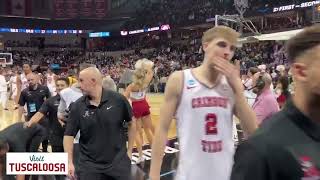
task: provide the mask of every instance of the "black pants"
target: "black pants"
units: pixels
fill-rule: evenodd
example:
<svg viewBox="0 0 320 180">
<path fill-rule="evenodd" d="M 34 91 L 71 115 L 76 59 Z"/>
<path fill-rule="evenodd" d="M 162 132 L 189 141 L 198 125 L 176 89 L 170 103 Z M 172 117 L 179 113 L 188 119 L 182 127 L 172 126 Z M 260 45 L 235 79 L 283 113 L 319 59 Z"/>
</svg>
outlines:
<svg viewBox="0 0 320 180">
<path fill-rule="evenodd" d="M 79 143 L 75 143 L 73 149 L 73 161 L 75 169 L 75 173 L 77 177 L 79 174 L 79 164 L 80 152 L 80 148 Z"/>
<path fill-rule="evenodd" d="M 42 136 L 34 136 L 31 141 L 31 143 L 30 141 L 27 145 L 27 152 L 38 152 L 38 149 L 41 143 L 46 137 Z M 36 175 L 29 176 L 31 175 L 26 175 L 25 178 L 25 180 L 30 180 L 28 179 L 34 180 L 38 180 L 38 176 Z"/>
<path fill-rule="evenodd" d="M 80 167 L 78 175 L 78 180 L 131 180 L 131 162 L 127 155 L 126 154 L 124 155 L 121 154 L 120 156 L 116 156 L 115 159 L 116 159 L 113 164 L 112 167 L 108 168 L 106 171 L 99 173 L 93 172 L 88 170 L 88 168 L 82 167 Z"/>
<path fill-rule="evenodd" d="M 28 142 L 26 149 L 27 152 L 38 152 L 38 149 L 41 143 L 43 143 L 44 139 L 48 138 L 47 137 L 47 135 L 43 135 L 44 134 L 40 135 L 37 135 L 32 138 L 30 142 Z M 30 180 L 28 179 L 34 180 L 38 180 L 38 175 L 34 175 L 30 176 L 31 175 L 26 175 L 25 178 L 25 180 Z"/>
<path fill-rule="evenodd" d="M 44 118 L 38 123 L 45 128 L 46 132 L 46 137 L 43 139 L 42 144 L 42 152 L 48 152 L 48 146 L 49 140 L 48 142 L 49 134 L 49 122 L 47 118 Z"/>
<path fill-rule="evenodd" d="M 49 152 L 47 151 L 48 145 L 48 120 L 45 118 L 41 120 L 39 124 L 46 130 L 46 137 L 45 135 L 42 139 L 42 152 Z M 32 116 L 25 116 L 25 119 L 27 122 L 30 121 L 30 120 Z M 38 152 L 36 151 L 30 151 L 33 152 Z"/>
<path fill-rule="evenodd" d="M 45 137 L 41 136 L 34 136 L 30 142 L 29 141 L 26 148 L 26 152 L 38 152 L 38 149 L 41 143 Z"/>
<path fill-rule="evenodd" d="M 123 175 L 125 176 L 119 177 L 114 177 L 101 173 L 96 173 L 84 172 L 80 172 L 78 179 L 79 180 L 129 180 L 132 178 L 128 178 L 130 177 Z"/>
<path fill-rule="evenodd" d="M 57 146 L 53 145 L 51 146 L 52 148 L 52 152 L 64 152 L 64 150 L 63 146 Z"/>
<path fill-rule="evenodd" d="M 52 147 L 52 151 L 53 153 L 56 152 L 64 152 L 64 150 L 63 146 L 59 145 L 61 146 L 54 145 L 50 146 Z M 64 180 L 65 178 L 65 176 L 63 175 L 55 175 L 56 180 Z"/>
</svg>

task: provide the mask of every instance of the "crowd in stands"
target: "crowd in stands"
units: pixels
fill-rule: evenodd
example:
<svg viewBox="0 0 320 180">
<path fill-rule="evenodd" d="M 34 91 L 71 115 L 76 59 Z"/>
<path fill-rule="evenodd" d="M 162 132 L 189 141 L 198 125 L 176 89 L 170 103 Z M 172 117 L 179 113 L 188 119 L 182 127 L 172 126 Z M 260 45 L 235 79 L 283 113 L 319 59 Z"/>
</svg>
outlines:
<svg viewBox="0 0 320 180">
<path fill-rule="evenodd" d="M 14 41 L 9 40 L 4 43 L 4 46 L 7 47 L 38 47 L 38 48 L 42 46 L 39 39 L 35 39 L 33 38 L 32 40 L 23 42 L 19 41 Z M 72 43 L 67 44 L 55 43 L 50 43 L 44 44 L 42 45 L 46 47 L 61 48 L 75 48 L 75 47 L 79 48 L 82 46 L 76 40 L 75 42 L 71 44 Z"/>
<path fill-rule="evenodd" d="M 0 53 L 12 53 L 12 57 L 14 65 L 20 66 L 24 63 L 29 63 L 41 66 L 47 66 L 51 64 L 58 64 L 63 67 L 66 67 L 76 63 L 83 57 L 83 52 L 81 51 L 64 50 L 60 51 L 47 51 L 43 52 L 37 51 L 28 51 L 20 50 L 22 51 L 14 50 L 7 50 L 3 51 L 0 51 Z"/>
<path fill-rule="evenodd" d="M 4 45 L 6 47 L 34 47 L 37 45 L 34 43 L 32 43 L 32 41 L 21 42 L 19 41 L 13 41 L 9 40 L 5 42 Z"/>
<path fill-rule="evenodd" d="M 134 51 L 134 52 L 127 54 L 122 54 L 116 57 L 111 56 L 107 53 L 92 52 L 85 55 L 82 51 L 58 52 L 52 52 L 40 55 L 43 61 L 41 65 L 47 67 L 51 64 L 57 64 L 68 66 L 71 68 L 62 70 L 53 70 L 57 75 L 64 77 L 74 77 L 76 73 L 75 69 L 69 66 L 71 60 L 74 64 L 79 65 L 83 63 L 95 64 L 100 70 L 105 77 L 110 76 L 115 82 L 118 88 L 123 88 L 121 80 L 126 71 L 133 71 L 136 60 L 143 58 L 147 58 L 153 61 L 155 65 L 155 75 L 150 87 L 150 92 L 164 92 L 166 82 L 168 77 L 173 71 L 196 67 L 196 66 L 200 65 L 203 59 L 203 53 L 198 43 L 190 45 L 174 45 L 164 46 L 158 49 L 154 49 L 147 52 Z M 284 46 L 282 42 L 267 41 L 248 44 L 245 44 L 237 50 L 234 59 L 241 60 L 241 72 L 243 83 L 246 84 L 250 79 L 250 69 L 255 68 L 259 68 L 263 72 L 267 72 L 271 75 L 273 84 L 272 89 L 276 96 L 279 104 L 285 102 L 289 93 L 294 91 L 294 85 L 291 80 L 287 63 L 287 58 L 284 52 Z M 29 53 L 13 52 L 15 57 L 20 57 L 15 61 L 15 65 L 21 64 L 27 60 L 35 58 L 35 53 Z M 47 68 L 41 69 L 37 68 L 33 70 L 37 73 L 42 73 L 44 78 Z M 253 99 L 253 95 L 249 93 L 247 97 L 249 101 Z"/>
<path fill-rule="evenodd" d="M 235 59 L 237 59 L 241 60 L 241 68 L 242 72 L 244 72 L 251 67 L 258 66 L 256 65 L 263 64 L 267 64 L 271 67 L 274 67 L 280 64 L 286 65 L 288 64 L 288 60 L 285 53 L 285 48 L 283 43 L 274 41 L 268 41 L 262 42 L 264 41 L 261 42 L 244 44 L 236 53 L 235 55 Z"/>
<path fill-rule="evenodd" d="M 64 51 L 55 52 L 57 51 L 48 52 L 44 52 L 40 54 L 39 60 L 40 66 L 47 66 L 51 64 L 58 64 L 63 67 L 66 67 L 76 63 L 81 60 L 84 54 L 82 51 L 62 50 Z"/>
<path fill-rule="evenodd" d="M 158 48 L 151 49 L 145 52 L 138 50 L 132 51 L 128 53 L 125 51 L 117 56 L 111 56 L 110 54 L 103 52 L 89 52 L 65 50 L 66 51 L 38 52 L 33 52 L 13 51 L 14 65 L 20 65 L 24 62 L 29 62 L 36 64 L 35 62 L 39 62 L 39 67 L 48 67 L 52 64 L 58 64 L 62 67 L 67 67 L 76 66 L 82 63 L 87 63 L 96 64 L 98 68 L 102 71 L 102 73 L 110 75 L 117 83 L 126 69 L 133 69 L 133 66 L 137 59 L 147 58 L 155 62 L 156 68 L 156 76 L 160 79 L 167 76 L 174 71 L 194 67 L 198 65 L 202 62 L 203 56 L 200 40 L 196 40 L 189 42 L 190 44 L 179 45 L 175 44 L 164 44 Z M 247 69 L 262 64 L 267 64 L 274 69 L 275 66 L 281 64 L 287 64 L 287 59 L 285 55 L 283 43 L 272 41 L 262 42 L 243 44 L 243 46 L 236 51 L 235 58 L 241 61 L 241 70 L 242 74 L 245 74 Z"/>
<path fill-rule="evenodd" d="M 89 40 L 89 44 L 93 43 L 92 48 L 90 44 L 90 49 L 89 51 L 101 52 L 110 51 L 119 51 L 137 49 L 143 49 L 152 47 L 155 48 L 160 47 L 160 46 L 168 41 L 172 40 L 173 39 L 168 39 L 166 32 L 165 33 L 153 34 L 143 34 L 136 36 L 125 37 L 119 38 L 95 39 L 91 39 Z"/>
</svg>

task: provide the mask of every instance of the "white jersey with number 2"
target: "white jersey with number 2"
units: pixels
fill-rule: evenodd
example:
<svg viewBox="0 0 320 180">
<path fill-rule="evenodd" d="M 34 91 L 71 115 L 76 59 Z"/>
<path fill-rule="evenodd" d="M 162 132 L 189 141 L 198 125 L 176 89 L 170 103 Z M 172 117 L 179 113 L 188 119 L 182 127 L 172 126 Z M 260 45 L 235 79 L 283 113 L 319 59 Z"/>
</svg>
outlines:
<svg viewBox="0 0 320 180">
<path fill-rule="evenodd" d="M 209 88 L 197 80 L 192 73 L 192 70 L 188 69 L 183 71 L 184 77 L 184 83 L 180 103 L 178 107 L 176 115 L 180 154 L 178 172 L 177 170 L 176 180 L 229 180 L 233 163 L 234 148 L 233 131 L 233 122 L 234 96 L 232 89 L 228 83 L 226 77 L 221 75 L 218 78 L 217 83 L 213 88 Z"/>
</svg>

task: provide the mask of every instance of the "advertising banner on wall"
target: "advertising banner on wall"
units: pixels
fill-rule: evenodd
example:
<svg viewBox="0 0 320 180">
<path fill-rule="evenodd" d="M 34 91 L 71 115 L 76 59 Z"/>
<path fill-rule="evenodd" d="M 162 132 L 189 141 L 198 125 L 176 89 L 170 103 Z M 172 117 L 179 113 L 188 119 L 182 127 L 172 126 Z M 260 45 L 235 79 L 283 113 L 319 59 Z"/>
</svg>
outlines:
<svg viewBox="0 0 320 180">
<path fill-rule="evenodd" d="M 318 1 L 311 1 L 305 2 L 298 4 L 292 4 L 276 7 L 273 8 L 273 13 L 278 12 L 280 12 L 292 10 L 296 9 L 303 8 L 313 7 L 315 5 L 320 4 L 320 0 L 316 0 Z"/>
</svg>

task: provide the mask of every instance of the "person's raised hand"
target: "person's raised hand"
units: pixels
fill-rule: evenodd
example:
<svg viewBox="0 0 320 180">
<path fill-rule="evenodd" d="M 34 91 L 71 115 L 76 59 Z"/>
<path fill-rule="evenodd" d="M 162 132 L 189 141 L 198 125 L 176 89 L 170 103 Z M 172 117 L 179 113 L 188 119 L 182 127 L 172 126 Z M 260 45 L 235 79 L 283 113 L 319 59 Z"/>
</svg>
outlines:
<svg viewBox="0 0 320 180">
<path fill-rule="evenodd" d="M 240 62 L 239 60 L 235 60 L 235 64 L 233 64 L 226 60 L 220 57 L 215 57 L 214 64 L 216 70 L 223 74 L 227 78 L 228 82 L 236 95 L 238 93 L 243 93 L 244 89 L 240 76 Z"/>
</svg>

